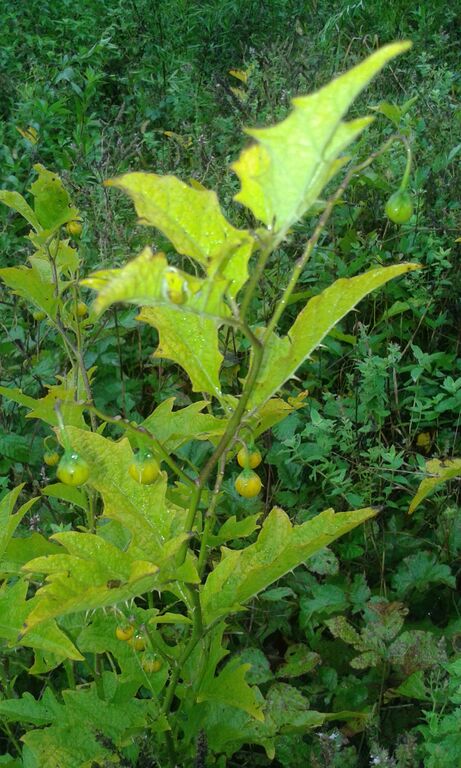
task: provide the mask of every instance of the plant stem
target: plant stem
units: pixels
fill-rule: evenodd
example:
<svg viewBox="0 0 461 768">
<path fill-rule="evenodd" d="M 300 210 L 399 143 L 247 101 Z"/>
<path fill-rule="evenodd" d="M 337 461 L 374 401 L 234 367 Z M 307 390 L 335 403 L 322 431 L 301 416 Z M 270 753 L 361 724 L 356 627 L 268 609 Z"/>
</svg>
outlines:
<svg viewBox="0 0 461 768">
<path fill-rule="evenodd" d="M 173 673 L 170 679 L 165 698 L 161 710 L 163 714 L 168 715 L 173 701 L 177 684 L 178 684 L 182 669 L 188 659 L 196 646 L 203 636 L 203 622 L 199 594 L 197 588 L 188 587 L 189 592 L 193 606 L 192 612 L 193 628 L 190 638 L 175 666 Z"/>
<path fill-rule="evenodd" d="M 193 494 L 185 525 L 185 530 L 191 532 L 193 527 L 202 491 L 216 464 L 226 451 L 232 440 L 239 425 L 258 375 L 261 366 L 263 355 L 263 344 L 246 328 L 247 333 L 253 338 L 253 354 L 250 369 L 238 404 L 219 443 L 200 473 L 196 484 L 196 488 Z M 189 544 L 187 539 L 182 545 L 178 553 L 178 566 L 184 562 Z"/>
<path fill-rule="evenodd" d="M 202 579 L 207 557 L 207 548 L 208 542 L 213 526 L 215 518 L 215 511 L 217 503 L 219 491 L 224 477 L 226 462 L 224 453 L 220 459 L 212 499 L 206 514 L 204 528 L 201 538 L 201 543 L 198 561 L 198 572 L 201 579 Z"/>
</svg>

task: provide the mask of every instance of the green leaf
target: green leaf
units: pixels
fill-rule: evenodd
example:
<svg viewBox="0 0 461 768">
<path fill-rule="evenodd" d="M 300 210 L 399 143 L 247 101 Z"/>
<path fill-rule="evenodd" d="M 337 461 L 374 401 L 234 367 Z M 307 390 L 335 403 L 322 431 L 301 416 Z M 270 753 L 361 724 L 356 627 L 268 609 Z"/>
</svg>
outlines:
<svg viewBox="0 0 461 768">
<path fill-rule="evenodd" d="M 387 700 L 389 698 L 389 694 L 403 697 L 414 698 L 421 701 L 430 701 L 431 695 L 430 691 L 426 686 L 424 680 L 424 670 L 419 670 L 414 672 L 400 685 L 394 690 L 388 691 L 387 690 L 385 696 Z"/>
<path fill-rule="evenodd" d="M 52 426 L 58 426 L 57 414 L 55 408 L 56 400 L 59 399 L 61 403 L 61 412 L 66 425 L 83 427 L 85 424 L 83 417 L 84 405 L 73 402 L 73 390 L 66 389 L 65 386 L 50 387 L 50 392 L 43 398 L 37 400 L 25 394 L 18 388 L 12 388 L 0 387 L 0 394 L 9 399 L 32 410 L 27 414 L 27 418 L 37 418 Z"/>
<path fill-rule="evenodd" d="M 363 118 L 346 123 L 341 120 L 356 97 L 389 60 L 409 49 L 411 43 L 401 42 L 385 46 L 368 57 L 365 61 L 331 82 L 319 91 L 308 96 L 298 97 L 293 100 L 294 109 L 288 117 L 280 123 L 268 128 L 246 130 L 256 143 L 244 150 L 233 167 L 241 181 L 241 190 L 234 198 L 249 208 L 258 219 L 277 232 L 285 233 L 314 203 L 327 183 L 348 158 L 337 158 L 370 122 L 373 118 Z"/>
<path fill-rule="evenodd" d="M 54 621 L 46 621 L 42 625 L 31 630 L 27 635 L 19 641 L 18 636 L 23 627 L 24 622 L 33 604 L 33 601 L 26 601 L 28 582 L 19 579 L 13 586 L 4 585 L 0 590 L 0 636 L 6 640 L 13 646 L 20 645 L 44 651 L 48 653 L 55 654 L 57 658 L 55 666 L 65 658 L 77 660 L 82 660 L 82 656 L 65 634 L 58 628 Z"/>
<path fill-rule="evenodd" d="M 359 634 L 347 620 L 344 616 L 338 616 L 324 622 L 334 637 L 337 637 L 347 644 L 353 646 L 358 649 L 361 649 L 362 645 L 362 639 Z"/>
<path fill-rule="evenodd" d="M 38 270 L 36 265 L 29 267 L 24 266 L 16 267 L 11 267 L 0 269 L 0 277 L 7 286 L 11 289 L 13 293 L 21 297 L 51 317 L 55 317 L 58 303 L 53 284 Z"/>
<path fill-rule="evenodd" d="M 295 644 L 289 646 L 285 654 L 285 662 L 277 670 L 276 674 L 278 678 L 283 678 L 298 677 L 310 672 L 321 663 L 321 659 L 320 655 L 309 650 L 308 646 L 303 644 Z"/>
<path fill-rule="evenodd" d="M 253 240 L 248 231 L 236 229 L 227 222 L 220 209 L 216 192 L 193 188 L 173 176 L 161 176 L 149 173 L 129 173 L 120 177 L 106 181 L 106 185 L 121 189 L 130 196 L 134 203 L 141 224 L 153 226 L 160 230 L 173 244 L 177 252 L 193 259 L 201 265 L 209 277 L 220 275 L 225 278 L 230 296 L 234 297 L 248 278 L 247 264 L 253 247 Z"/>
<path fill-rule="evenodd" d="M 428 496 L 431 491 L 439 485 L 446 482 L 451 479 L 461 476 L 461 458 L 439 460 L 435 459 L 426 462 L 426 472 L 431 476 L 426 478 L 421 482 L 408 510 L 409 514 L 412 514 L 422 501 Z"/>
<path fill-rule="evenodd" d="M 159 334 L 159 345 L 154 357 L 168 358 L 176 362 L 186 370 L 196 391 L 208 392 L 220 398 L 219 370 L 223 359 L 218 346 L 218 329 L 224 318 L 230 314 L 222 299 L 226 284 L 223 278 L 215 277 L 207 281 L 192 277 L 174 267 L 169 266 L 163 253 L 154 254 L 148 247 L 137 258 L 121 269 L 96 272 L 83 283 L 99 292 L 94 306 L 97 313 L 103 310 L 115 301 L 127 301 L 144 306 L 137 319 L 155 327 Z"/>
<path fill-rule="evenodd" d="M 21 506 L 17 512 L 13 515 L 13 510 L 19 495 L 25 485 L 23 483 L 1 499 L 0 504 L 0 568 L 3 555 L 19 524 L 24 516 L 38 499 L 38 498 L 31 499 Z"/>
<path fill-rule="evenodd" d="M 115 675 L 105 672 L 101 680 L 104 687 L 102 695 L 97 691 L 94 683 L 87 688 L 63 691 L 62 695 L 63 703 L 58 703 L 49 692 L 44 698 L 44 704 L 37 702 L 36 710 L 37 716 L 50 714 L 49 727 L 43 729 L 30 731 L 23 736 L 22 740 L 35 758 L 40 768 L 88 768 L 92 765 L 111 765 L 118 750 L 147 729 L 149 723 L 156 720 L 156 730 L 160 732 L 165 729 L 164 718 L 159 717 L 157 701 L 137 699 L 132 694 L 128 699 L 124 694 L 125 684 L 119 682 Z M 28 696 L 27 707 L 32 712 L 33 705 Z"/>
<path fill-rule="evenodd" d="M 273 680 L 274 676 L 270 668 L 270 665 L 268 660 L 264 653 L 258 648 L 246 648 L 238 656 L 238 660 L 250 667 L 246 675 L 246 679 L 249 684 L 258 685 Z"/>
<path fill-rule="evenodd" d="M 0 433 L 0 455 L 13 461 L 24 463 L 29 463 L 31 459 L 32 449 L 31 451 L 30 439 L 16 433 L 4 434 Z"/>
<path fill-rule="evenodd" d="M 0 701 L 0 713 L 7 721 L 12 722 L 28 723 L 39 726 L 47 725 L 52 722 L 60 708 L 60 706 L 49 688 L 45 688 L 42 698 L 38 701 L 29 693 L 25 692 L 21 698 L 13 699 L 4 699 Z"/>
<path fill-rule="evenodd" d="M 173 411 L 173 406 L 176 398 L 172 397 L 160 403 L 151 415 L 142 422 L 142 426 L 154 434 L 166 450 L 173 452 L 186 443 L 192 440 L 213 440 L 222 435 L 227 425 L 227 420 L 219 418 L 209 413 L 201 413 L 210 404 L 203 400 L 195 402 L 184 408 Z"/>
<path fill-rule="evenodd" d="M 183 510 L 165 502 L 166 476 L 163 472 L 153 485 L 141 485 L 131 478 L 127 470 L 133 456 L 128 440 L 124 439 L 117 443 L 91 432 L 70 427 L 67 431 L 71 444 L 88 464 L 90 469 L 88 484 L 100 493 L 104 504 L 104 516 L 121 524 L 130 534 L 128 546 L 115 544 L 99 535 L 77 532 L 58 533 L 51 537 L 66 548 L 68 553 L 37 558 L 26 564 L 26 571 L 48 574 L 47 582 L 36 594 L 30 605 L 32 609 L 23 632 L 49 618 L 115 604 L 152 590 L 167 588 L 175 593 L 174 581 L 198 582 L 192 554 L 188 556 L 183 566 L 176 567 L 175 555 L 188 535 L 184 530 L 185 514 Z"/>
<path fill-rule="evenodd" d="M 40 164 L 35 164 L 34 169 L 38 174 L 38 178 L 32 185 L 30 190 L 35 198 L 35 214 L 42 228 L 49 231 L 53 231 L 67 222 L 77 218 L 79 214 L 78 210 L 72 206 L 68 192 L 65 189 L 59 176 L 55 173 L 47 170 Z"/>
<path fill-rule="evenodd" d="M 259 372 L 256 384 L 249 399 L 248 410 L 259 407 L 280 389 L 284 382 L 294 375 L 297 369 L 309 356 L 336 323 L 354 307 L 365 296 L 391 279 L 412 270 L 419 268 L 417 264 L 402 264 L 383 268 L 377 268 L 356 277 L 339 279 L 321 293 L 311 299 L 300 313 L 286 336 L 281 338 L 272 333 L 264 350 L 263 362 Z"/>
<path fill-rule="evenodd" d="M 275 737 L 281 733 L 306 733 L 324 723 L 327 716 L 322 713 L 310 710 L 307 699 L 294 687 L 281 683 L 276 683 L 270 687 L 264 709 L 264 722 L 258 722 L 239 710 L 217 704 L 207 709 L 201 716 L 201 727 L 206 728 L 209 745 L 213 750 L 230 756 L 245 744 L 259 744 L 264 747 L 270 761 L 275 757 Z M 341 718 L 341 712 L 336 716 Z"/>
<path fill-rule="evenodd" d="M 97 535 L 78 532 L 64 532 L 51 537 L 66 548 L 69 554 L 49 555 L 33 559 L 24 566 L 24 571 L 47 574 L 47 580 L 44 586 L 39 589 L 30 603 L 32 609 L 22 627 L 21 636 L 42 622 L 59 616 L 116 604 L 134 597 L 152 589 L 157 585 L 157 576 L 159 568 L 151 562 L 138 560 L 128 551 L 124 552 Z"/>
<path fill-rule="evenodd" d="M 420 551 L 413 555 L 406 557 L 398 566 L 392 580 L 393 587 L 397 592 L 399 596 L 403 596 L 414 590 L 424 592 L 432 584 L 441 583 L 454 589 L 456 586 L 456 580 L 451 571 L 450 566 L 438 562 L 436 554 Z"/>
<path fill-rule="evenodd" d="M 140 559 L 147 559 L 159 565 L 164 559 L 163 544 L 183 533 L 185 516 L 183 511 L 167 503 L 165 498 L 167 482 L 165 473 L 161 472 L 155 483 L 151 485 L 141 485 L 131 478 L 128 472 L 128 468 L 133 459 L 133 452 L 127 439 L 116 442 L 106 439 L 101 435 L 70 427 L 67 431 L 72 445 L 87 462 L 90 468 L 88 484 L 96 489 L 102 496 L 104 507 L 104 516 L 122 524 L 131 534 L 131 550 L 136 553 Z"/>
<path fill-rule="evenodd" d="M 143 308 L 138 316 L 139 320 L 155 327 L 159 334 L 159 346 L 154 354 L 155 358 L 165 358 L 177 363 L 186 371 L 192 383 L 194 391 L 207 393 L 221 399 L 222 395 L 220 386 L 219 373 L 223 358 L 219 350 L 217 327 L 215 321 L 186 312 L 176 308 Z"/>
<path fill-rule="evenodd" d="M 198 703 L 206 701 L 221 703 L 243 710 L 258 720 L 264 721 L 261 698 L 257 695 L 258 689 L 251 688 L 245 680 L 245 676 L 251 666 L 250 664 L 241 664 L 240 659 L 232 659 L 218 675 L 200 688 L 197 697 Z"/>
<path fill-rule="evenodd" d="M 12 538 L 6 548 L 2 558 L 0 558 L 0 574 L 14 574 L 19 575 L 24 564 L 33 558 L 51 554 L 55 554 L 59 552 L 59 547 L 54 543 L 49 541 L 43 536 L 36 532 L 34 532 L 25 538 Z"/>
<path fill-rule="evenodd" d="M 218 618 L 240 610 L 245 602 L 289 571 L 307 560 L 310 555 L 374 515 L 375 511 L 371 508 L 335 514 L 333 510 L 327 510 L 301 525 L 293 526 L 284 511 L 274 507 L 267 517 L 256 542 L 243 550 L 227 550 L 223 548 L 223 556 L 220 562 L 208 577 L 202 591 L 202 604 L 205 621 L 209 623 Z"/>
<path fill-rule="evenodd" d="M 35 214 L 22 195 L 17 192 L 13 191 L 0 190 L 0 201 L 7 205 L 9 207 L 16 211 L 28 221 L 36 231 L 39 231 L 41 227 Z"/>
<path fill-rule="evenodd" d="M 23 762 L 21 758 L 14 759 L 10 754 L 0 755 L 0 765 L 3 768 L 25 768 L 25 764 Z"/>
<path fill-rule="evenodd" d="M 260 513 L 238 520 L 234 514 L 225 521 L 216 534 L 209 537 L 209 544 L 212 548 L 218 546 L 226 542 L 245 537 L 250 535 L 259 528 L 258 521 Z"/>
<path fill-rule="evenodd" d="M 150 247 L 146 247 L 141 253 L 122 268 L 97 271 L 81 282 L 86 286 L 98 291 L 98 295 L 94 303 L 94 311 L 99 314 L 116 302 L 126 302 L 144 306 L 171 305 L 168 293 L 171 278 L 175 278 L 183 287 L 185 301 L 200 290 L 204 281 L 194 277 L 169 265 L 164 253 L 153 253 Z"/>
<path fill-rule="evenodd" d="M 84 492 L 78 488 L 60 483 L 56 483 L 51 485 L 46 486 L 41 490 L 42 494 L 49 497 L 61 499 L 70 503 L 86 511 L 88 508 L 88 500 Z"/>
</svg>

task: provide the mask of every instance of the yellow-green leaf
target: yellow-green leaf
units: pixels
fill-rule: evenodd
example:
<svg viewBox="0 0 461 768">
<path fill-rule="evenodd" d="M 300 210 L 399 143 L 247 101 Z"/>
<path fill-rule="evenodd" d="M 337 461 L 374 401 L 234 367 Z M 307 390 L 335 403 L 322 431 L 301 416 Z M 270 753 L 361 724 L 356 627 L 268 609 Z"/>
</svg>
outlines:
<svg viewBox="0 0 461 768">
<path fill-rule="evenodd" d="M 19 213 L 29 222 L 36 231 L 39 231 L 41 227 L 37 217 L 22 195 L 14 191 L 0 190 L 0 201 L 6 205 Z"/>
<path fill-rule="evenodd" d="M 47 170 L 40 164 L 35 164 L 34 169 L 38 174 L 38 178 L 32 185 L 30 190 L 35 198 L 35 214 L 40 224 L 43 229 L 52 231 L 69 221 L 77 218 L 79 214 L 78 209 L 73 207 L 68 193 L 65 189 L 59 176 L 55 173 Z"/>
<path fill-rule="evenodd" d="M 276 231 L 285 233 L 311 206 L 319 196 L 326 183 L 345 161 L 338 156 L 370 122 L 373 118 L 364 118 L 345 123 L 342 119 L 358 94 L 391 58 L 409 49 L 411 43 L 401 42 L 385 46 L 368 57 L 365 61 L 331 82 L 319 91 L 308 96 L 298 97 L 293 100 L 294 109 L 288 117 L 277 125 L 262 129 L 251 129 L 246 131 L 257 142 L 244 150 L 233 167 L 241 181 L 241 190 L 234 198 L 249 208 L 257 218 Z"/>
<path fill-rule="evenodd" d="M 428 496 L 431 491 L 439 485 L 449 480 L 457 477 L 461 477 L 461 459 L 459 458 L 441 460 L 435 459 L 426 462 L 426 471 L 429 476 L 422 480 L 414 497 L 409 507 L 409 514 L 412 514 L 422 501 Z"/>
<path fill-rule="evenodd" d="M 264 402 L 278 391 L 285 381 L 289 379 L 340 319 L 345 315 L 365 296 L 391 279 L 419 267 L 415 264 L 408 263 L 383 268 L 379 267 L 356 277 L 339 279 L 321 293 L 311 299 L 300 313 L 285 338 L 272 333 L 265 346 L 263 362 L 248 404 L 248 410 L 261 406 Z"/>
<path fill-rule="evenodd" d="M 236 611 L 242 610 L 244 603 L 259 592 L 304 561 L 311 555 L 377 513 L 371 508 L 345 512 L 335 514 L 332 509 L 327 510 L 301 525 L 293 527 L 285 512 L 279 508 L 274 508 L 267 517 L 256 542 L 243 550 L 232 550 L 222 549 L 223 555 L 221 561 L 209 575 L 202 591 L 202 605 L 205 621 L 209 623 Z"/>
<path fill-rule="evenodd" d="M 155 174 L 138 172 L 126 174 L 106 182 L 108 186 L 120 188 L 132 198 L 141 224 L 156 227 L 171 241 L 178 253 L 191 257 L 199 263 L 210 277 L 218 273 L 225 278 L 230 296 L 235 296 L 248 277 L 247 265 L 253 246 L 253 239 L 248 231 L 235 229 L 223 216 L 215 192 L 193 188 L 173 176 L 160 176 Z"/>
</svg>

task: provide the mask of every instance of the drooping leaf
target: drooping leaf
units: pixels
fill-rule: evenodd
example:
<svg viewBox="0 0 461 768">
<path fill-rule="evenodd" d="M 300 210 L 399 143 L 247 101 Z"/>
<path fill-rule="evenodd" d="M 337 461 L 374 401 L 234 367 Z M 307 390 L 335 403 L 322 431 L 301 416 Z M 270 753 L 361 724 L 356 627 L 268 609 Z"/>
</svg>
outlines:
<svg viewBox="0 0 461 768">
<path fill-rule="evenodd" d="M 41 626 L 33 628 L 26 636 L 17 640 L 32 605 L 32 601 L 26 601 L 28 582 L 19 579 L 15 584 L 9 586 L 5 583 L 0 591 L 0 637 L 6 640 L 13 646 L 22 645 L 56 655 L 56 665 L 66 658 L 77 660 L 82 660 L 81 654 L 65 634 L 59 629 L 53 620 L 45 621 Z"/>
<path fill-rule="evenodd" d="M 0 201 L 19 213 L 21 215 L 29 222 L 37 232 L 40 228 L 40 224 L 34 212 L 22 195 L 14 191 L 0 190 Z"/>
<path fill-rule="evenodd" d="M 38 174 L 38 178 L 32 185 L 30 190 L 35 199 L 35 214 L 42 228 L 51 232 L 67 222 L 77 218 L 79 214 L 78 210 L 72 206 L 68 192 L 65 189 L 59 176 L 55 173 L 47 170 L 40 164 L 35 164 L 34 169 Z"/>
<path fill-rule="evenodd" d="M 248 231 L 236 229 L 228 223 L 221 211 L 215 192 L 193 188 L 173 176 L 161 176 L 150 173 L 129 173 L 111 180 L 105 184 L 121 189 L 129 195 L 133 201 L 141 223 L 156 227 L 171 241 L 178 253 L 188 256 L 198 262 L 209 277 L 220 275 L 225 278 L 230 296 L 234 297 L 248 277 L 247 265 L 253 246 L 253 240 Z"/>
<path fill-rule="evenodd" d="M 3 555 L 19 524 L 24 516 L 38 499 L 38 498 L 31 499 L 21 506 L 19 510 L 13 514 L 13 510 L 19 495 L 25 484 L 21 484 L 12 491 L 7 494 L 0 502 L 0 569 Z"/>
<path fill-rule="evenodd" d="M 429 476 L 422 480 L 408 510 L 411 515 L 424 499 L 428 496 L 431 491 L 439 485 L 446 482 L 451 479 L 461 476 L 461 458 L 439 460 L 435 459 L 426 462 L 426 471 Z"/>
<path fill-rule="evenodd" d="M 256 542 L 243 550 L 227 550 L 223 548 L 223 556 L 221 561 L 209 575 L 202 590 L 202 602 L 204 618 L 208 622 L 242 609 L 245 602 L 289 571 L 306 560 L 313 553 L 374 515 L 375 511 L 371 508 L 335 514 L 333 510 L 327 510 L 299 526 L 292 526 L 288 517 L 280 508 L 274 508 L 267 517 Z"/>
<path fill-rule="evenodd" d="M 197 698 L 198 703 L 206 701 L 221 703 L 243 710 L 258 720 L 263 721 L 264 717 L 262 711 L 262 697 L 256 695 L 256 689 L 252 688 L 245 680 L 246 674 L 250 668 L 250 664 L 243 664 L 237 659 L 232 659 L 223 669 L 220 673 L 207 684 L 200 687 Z"/>
<path fill-rule="evenodd" d="M 57 426 L 58 422 L 55 408 L 56 400 L 60 399 L 61 405 L 61 412 L 66 425 L 73 426 L 83 427 L 85 424 L 83 417 L 84 405 L 78 403 L 73 400 L 73 390 L 67 390 L 64 386 L 62 387 L 51 387 L 49 393 L 44 397 L 37 400 L 25 394 L 19 388 L 14 388 L 0 387 L 0 394 L 5 397 L 17 403 L 30 409 L 30 413 L 27 414 L 27 418 L 37 418 L 52 426 Z"/>
<path fill-rule="evenodd" d="M 268 340 L 264 353 L 263 362 L 256 383 L 249 400 L 248 410 L 259 407 L 280 389 L 284 382 L 289 379 L 329 332 L 333 326 L 370 292 L 383 285 L 393 278 L 418 268 L 418 265 L 409 263 L 382 268 L 377 268 L 356 277 L 339 279 L 321 293 L 311 299 L 297 317 L 286 337 L 280 337 L 273 333 Z"/>
<path fill-rule="evenodd" d="M 233 167 L 241 181 L 241 190 L 234 198 L 249 208 L 257 218 L 276 231 L 286 232 L 293 223 L 300 219 L 316 200 L 327 182 L 343 164 L 346 158 L 337 158 L 360 132 L 371 122 L 372 118 L 362 118 L 348 123 L 341 121 L 355 98 L 388 61 L 397 55 L 409 49 L 411 43 L 401 42 L 385 46 L 368 57 L 365 61 L 331 82 L 319 91 L 308 96 L 298 97 L 293 100 L 294 109 L 288 117 L 277 125 L 261 129 L 251 129 L 246 131 L 257 142 L 244 150 Z"/>
<path fill-rule="evenodd" d="M 144 306 L 137 319 L 155 327 L 159 334 L 159 345 L 154 356 L 171 359 L 185 369 L 191 380 L 195 391 L 207 392 L 220 398 L 219 370 L 223 359 L 218 346 L 218 329 L 224 318 L 230 314 L 222 299 L 226 284 L 222 278 L 216 277 L 212 280 L 202 280 L 190 276 L 168 265 L 163 253 L 154 254 L 147 247 L 137 258 L 121 269 L 97 272 L 83 283 L 99 292 L 94 306 L 98 313 L 115 301 L 127 301 Z"/>
<path fill-rule="evenodd" d="M 53 284 L 44 277 L 39 270 L 36 265 L 29 267 L 24 266 L 14 267 L 9 267 L 0 269 L 0 277 L 7 286 L 11 289 L 13 293 L 23 298 L 30 303 L 50 316 L 55 318 L 58 303 Z"/>
<path fill-rule="evenodd" d="M 222 396 L 219 378 L 219 373 L 223 358 L 219 350 L 217 326 L 215 321 L 174 308 L 143 308 L 137 319 L 155 327 L 159 334 L 159 345 L 153 356 L 159 358 L 165 358 L 177 363 L 186 371 L 192 383 L 193 390 L 197 392 L 204 392 L 216 397 L 220 400 Z"/>
</svg>

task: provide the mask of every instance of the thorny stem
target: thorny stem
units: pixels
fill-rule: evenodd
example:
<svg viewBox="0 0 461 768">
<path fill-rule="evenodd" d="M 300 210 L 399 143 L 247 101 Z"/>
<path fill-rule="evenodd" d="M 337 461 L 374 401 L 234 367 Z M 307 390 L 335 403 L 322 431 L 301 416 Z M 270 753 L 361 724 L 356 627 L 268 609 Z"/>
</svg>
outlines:
<svg viewBox="0 0 461 768">
<path fill-rule="evenodd" d="M 58 308 L 56 319 L 50 318 L 54 323 L 63 340 L 65 346 L 70 358 L 73 363 L 69 350 L 71 351 L 80 370 L 87 400 L 92 403 L 93 401 L 91 387 L 84 361 L 81 346 L 81 341 L 80 328 L 77 317 L 77 347 L 70 341 L 60 318 Z M 49 244 L 45 245 L 53 274 L 53 280 L 55 287 L 55 295 L 59 299 L 59 279 L 55 260 L 59 246 L 59 240 L 57 240 L 56 250 L 56 254 L 52 256 Z M 90 411 L 90 418 L 92 430 L 96 432 L 97 426 L 96 421 L 93 414 Z"/>
<path fill-rule="evenodd" d="M 189 587 L 188 589 L 192 602 L 192 611 L 193 627 L 191 635 L 187 644 L 185 647 L 181 656 L 176 663 L 174 667 L 173 673 L 170 679 L 165 698 L 161 710 L 163 714 L 168 715 L 172 704 L 176 688 L 184 665 L 190 656 L 197 644 L 201 639 L 203 635 L 203 622 L 199 594 L 196 588 Z"/>
<path fill-rule="evenodd" d="M 185 525 L 185 531 L 192 531 L 202 492 L 215 466 L 230 444 L 239 425 L 255 383 L 262 363 L 263 353 L 263 345 L 247 327 L 246 332 L 251 335 L 253 343 L 253 354 L 250 369 L 238 404 L 220 440 L 213 453 L 201 471 L 196 482 L 196 487 L 193 493 Z M 178 553 L 178 565 L 182 564 L 185 560 L 190 540 L 185 540 Z"/>
<path fill-rule="evenodd" d="M 211 501 L 205 517 L 204 529 L 202 533 L 200 551 L 198 561 L 198 572 L 200 577 L 202 579 L 207 557 L 207 549 L 209 537 L 213 527 L 215 516 L 215 511 L 218 499 L 218 495 L 223 481 L 226 464 L 226 457 L 224 453 L 219 460 L 218 468 L 212 499 Z"/>
</svg>

